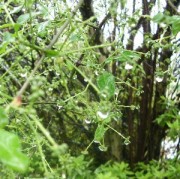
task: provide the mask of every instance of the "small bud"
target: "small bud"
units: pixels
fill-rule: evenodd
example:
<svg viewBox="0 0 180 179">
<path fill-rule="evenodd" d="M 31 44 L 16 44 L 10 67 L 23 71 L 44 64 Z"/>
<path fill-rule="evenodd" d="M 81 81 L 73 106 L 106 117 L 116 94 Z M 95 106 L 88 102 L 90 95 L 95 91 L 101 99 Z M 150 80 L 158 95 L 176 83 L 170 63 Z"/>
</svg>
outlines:
<svg viewBox="0 0 180 179">
<path fill-rule="evenodd" d="M 21 106 L 22 102 L 22 100 L 21 96 L 16 96 L 13 100 L 11 104 L 11 106 L 16 107 L 17 107 Z"/>
</svg>

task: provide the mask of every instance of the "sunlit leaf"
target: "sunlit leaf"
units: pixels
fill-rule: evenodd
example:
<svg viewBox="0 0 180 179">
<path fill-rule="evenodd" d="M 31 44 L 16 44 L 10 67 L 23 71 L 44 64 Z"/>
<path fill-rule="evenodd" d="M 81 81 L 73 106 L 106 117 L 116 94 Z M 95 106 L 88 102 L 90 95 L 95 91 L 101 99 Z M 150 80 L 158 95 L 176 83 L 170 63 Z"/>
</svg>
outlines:
<svg viewBox="0 0 180 179">
<path fill-rule="evenodd" d="M 8 132 L 2 129 L 0 131 L 0 161 L 8 167 L 9 167 L 16 171 L 23 172 L 27 169 L 28 165 L 29 162 L 27 157 L 21 152 L 21 148 L 20 143 L 18 137 L 14 134 Z"/>
</svg>

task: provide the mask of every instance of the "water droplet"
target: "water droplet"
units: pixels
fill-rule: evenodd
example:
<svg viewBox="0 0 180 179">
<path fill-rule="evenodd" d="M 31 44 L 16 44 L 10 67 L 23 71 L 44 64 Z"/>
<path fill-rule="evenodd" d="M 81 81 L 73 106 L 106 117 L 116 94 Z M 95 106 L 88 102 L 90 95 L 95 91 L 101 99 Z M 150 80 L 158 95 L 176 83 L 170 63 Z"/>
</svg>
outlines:
<svg viewBox="0 0 180 179">
<path fill-rule="evenodd" d="M 101 93 L 101 95 L 104 99 L 107 98 L 107 94 L 103 93 Z"/>
<path fill-rule="evenodd" d="M 60 74 L 56 72 L 56 75 L 59 76 Z"/>
<path fill-rule="evenodd" d="M 86 82 L 90 81 L 86 78 L 83 80 Z"/>
<path fill-rule="evenodd" d="M 124 142 L 125 145 L 129 145 L 130 143 L 129 137 L 125 139 Z"/>
<path fill-rule="evenodd" d="M 95 75 L 98 76 L 99 75 L 97 70 L 96 72 L 95 70 Z"/>
<path fill-rule="evenodd" d="M 59 106 L 57 105 L 58 110 L 59 110 L 64 106 Z"/>
<path fill-rule="evenodd" d="M 127 63 L 126 62 L 125 69 L 128 70 L 129 70 L 133 68 L 133 66 Z"/>
<path fill-rule="evenodd" d="M 100 112 L 102 111 L 97 111 L 97 115 L 102 119 L 106 119 L 108 117 L 109 113 L 110 112 L 104 113 Z"/>
<path fill-rule="evenodd" d="M 120 91 L 116 89 L 115 91 L 115 95 L 118 96 L 119 92 Z"/>
<path fill-rule="evenodd" d="M 65 179 L 66 179 L 66 174 L 64 173 L 62 173 L 62 178 Z"/>
<path fill-rule="evenodd" d="M 88 151 L 87 150 L 80 152 L 84 155 L 87 155 L 88 153 Z"/>
<path fill-rule="evenodd" d="M 73 78 L 74 80 L 77 79 L 77 75 L 74 75 Z"/>
<path fill-rule="evenodd" d="M 163 78 L 161 77 L 156 77 L 156 81 L 158 82 L 162 82 L 163 80 Z"/>
<path fill-rule="evenodd" d="M 98 147 L 100 151 L 107 151 L 107 147 L 102 145 Z"/>
<path fill-rule="evenodd" d="M 137 90 L 136 95 L 139 96 L 141 92 L 139 90 L 138 92 Z"/>
<path fill-rule="evenodd" d="M 94 143 L 99 143 L 100 145 L 100 141 L 94 140 Z"/>
<path fill-rule="evenodd" d="M 91 120 L 87 119 L 85 119 L 85 123 L 88 124 L 92 123 L 91 122 Z"/>
<path fill-rule="evenodd" d="M 27 76 L 27 72 L 23 74 L 22 72 L 20 75 L 21 77 L 26 78 Z"/>
</svg>

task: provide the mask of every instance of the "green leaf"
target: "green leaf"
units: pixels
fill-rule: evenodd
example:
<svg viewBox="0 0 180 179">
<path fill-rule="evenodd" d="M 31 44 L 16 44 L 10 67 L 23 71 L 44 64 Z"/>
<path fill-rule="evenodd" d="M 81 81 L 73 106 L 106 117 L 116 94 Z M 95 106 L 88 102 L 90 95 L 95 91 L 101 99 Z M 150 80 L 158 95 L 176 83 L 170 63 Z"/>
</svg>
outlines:
<svg viewBox="0 0 180 179">
<path fill-rule="evenodd" d="M 14 7 L 12 11 L 10 11 L 10 14 L 16 13 L 20 12 L 23 7 L 23 5 L 19 5 L 21 6 Z"/>
<path fill-rule="evenodd" d="M 152 20 L 157 23 L 164 22 L 164 21 L 166 18 L 166 17 L 163 13 L 159 13 L 155 15 Z"/>
<path fill-rule="evenodd" d="M 72 62 L 68 61 L 66 61 L 66 65 L 68 69 L 68 70 L 72 71 L 74 67 L 73 66 Z"/>
<path fill-rule="evenodd" d="M 174 16 L 174 21 L 172 21 L 172 31 L 174 35 L 177 35 L 178 32 L 179 34 L 180 30 L 180 17 L 178 17 Z"/>
<path fill-rule="evenodd" d="M 0 46 L 0 54 L 3 54 L 6 50 L 6 48 L 8 44 L 7 42 L 3 42 Z"/>
<path fill-rule="evenodd" d="M 8 167 L 9 167 L 16 171 L 23 172 L 27 169 L 29 162 L 27 157 L 21 152 L 21 148 L 20 143 L 18 137 L 14 134 L 8 132 L 2 129 L 0 129 L 0 161 Z"/>
<path fill-rule="evenodd" d="M 54 57 L 59 55 L 59 52 L 54 50 L 45 50 L 45 55 L 48 57 Z"/>
<path fill-rule="evenodd" d="M 39 13 L 41 12 L 32 12 L 31 14 L 27 13 L 22 15 L 18 17 L 17 22 L 18 24 L 22 24 L 26 23 L 29 19 L 34 17 L 41 14 Z"/>
<path fill-rule="evenodd" d="M 100 141 L 104 138 L 104 135 L 107 129 L 107 128 L 103 126 L 105 125 L 98 125 L 98 126 L 95 132 L 94 141 L 101 143 Z"/>
<path fill-rule="evenodd" d="M 8 32 L 4 32 L 3 35 L 3 42 L 14 42 L 15 40 L 14 36 L 12 36 L 14 35 Z"/>
<path fill-rule="evenodd" d="M 115 81 L 114 77 L 111 73 L 105 72 L 97 78 L 97 84 L 99 89 L 102 93 L 104 96 L 109 98 L 113 96 L 115 92 Z"/>
<path fill-rule="evenodd" d="M 24 14 L 20 16 L 19 16 L 17 20 L 17 23 L 22 24 L 26 23 L 29 19 L 30 18 L 30 14 Z"/>
<path fill-rule="evenodd" d="M 135 61 L 133 60 L 137 60 L 141 58 L 140 54 L 137 53 L 133 51 L 125 50 L 123 51 L 122 51 L 120 55 L 116 56 L 114 56 L 107 58 L 105 62 L 106 64 L 111 62 L 114 61 L 119 61 L 123 62 L 132 61 L 132 59 L 134 63 Z"/>
<path fill-rule="evenodd" d="M 17 23 L 15 23 L 14 26 L 13 26 L 16 33 L 19 31 L 21 25 Z"/>
<path fill-rule="evenodd" d="M 28 0 L 27 2 L 26 0 L 25 7 L 28 9 L 32 7 L 35 0 Z"/>
<path fill-rule="evenodd" d="M 47 36 L 47 27 L 50 23 L 50 21 L 44 21 L 46 22 L 42 22 L 37 25 L 38 34 L 40 37 L 44 37 Z"/>
<path fill-rule="evenodd" d="M 128 61 L 134 59 L 135 60 L 140 59 L 140 55 L 132 51 L 124 51 L 120 54 L 119 59 L 119 61 Z"/>
<path fill-rule="evenodd" d="M 6 114 L 4 109 L 0 107 L 0 128 L 1 128 L 5 127 L 8 123 L 8 118 Z"/>
<path fill-rule="evenodd" d="M 175 15 L 173 16 L 169 16 L 163 14 L 163 13 L 159 13 L 153 17 L 153 21 L 158 23 L 162 23 L 162 22 L 168 25 L 172 24 L 172 31 L 174 35 L 177 35 L 178 32 L 180 32 L 180 17 Z"/>
</svg>

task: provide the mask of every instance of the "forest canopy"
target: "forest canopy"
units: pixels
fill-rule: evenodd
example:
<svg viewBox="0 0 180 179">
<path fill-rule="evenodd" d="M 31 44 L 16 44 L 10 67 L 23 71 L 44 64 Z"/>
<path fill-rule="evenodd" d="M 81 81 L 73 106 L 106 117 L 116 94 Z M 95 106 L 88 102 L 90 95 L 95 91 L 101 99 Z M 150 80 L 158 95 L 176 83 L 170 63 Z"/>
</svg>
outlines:
<svg viewBox="0 0 180 179">
<path fill-rule="evenodd" d="M 1 0 L 0 5 L 0 178 L 41 178 L 86 179 L 151 178 L 180 178 L 180 96 L 180 16 L 178 0 L 134 0 L 130 1 L 122 0 L 65 0 L 61 1 L 55 0 Z"/>
</svg>

